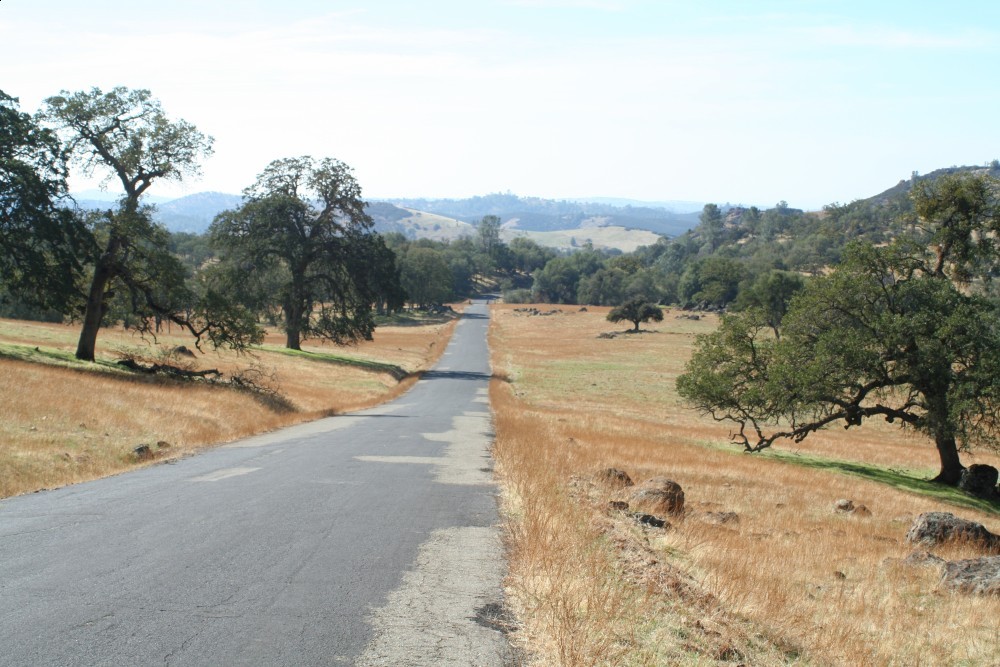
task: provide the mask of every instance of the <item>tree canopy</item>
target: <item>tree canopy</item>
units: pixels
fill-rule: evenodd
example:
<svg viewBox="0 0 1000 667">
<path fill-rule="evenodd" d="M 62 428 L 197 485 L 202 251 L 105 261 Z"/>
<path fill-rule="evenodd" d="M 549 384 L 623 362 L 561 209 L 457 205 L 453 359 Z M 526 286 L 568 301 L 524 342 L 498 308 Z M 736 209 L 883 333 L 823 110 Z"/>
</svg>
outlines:
<svg viewBox="0 0 1000 667">
<path fill-rule="evenodd" d="M 312 336 L 342 343 L 371 338 L 375 325 L 373 306 L 387 300 L 396 308 L 403 302 L 392 254 L 380 236 L 371 231 L 372 221 L 366 211 L 360 188 L 348 165 L 329 157 L 318 161 L 305 156 L 272 161 L 244 193 L 246 202 L 237 209 L 221 213 L 212 224 L 210 233 L 231 275 L 257 274 L 270 276 L 269 286 L 276 288 L 276 294 L 257 294 L 257 301 L 275 297 L 282 311 L 287 347 L 300 350 L 301 341 Z M 244 284 L 251 291 L 255 283 Z"/>
<path fill-rule="evenodd" d="M 80 256 L 85 252 L 89 238 L 81 219 L 68 204 L 66 181 L 67 171 L 58 137 L 51 131 L 38 125 L 31 116 L 18 110 L 16 99 L 0 91 L 0 284 L 7 292 L 28 303 L 65 312 L 72 301 L 76 282 L 82 271 Z"/>
<path fill-rule="evenodd" d="M 151 331 L 154 323 L 165 317 L 190 331 L 198 344 L 206 337 L 215 345 L 226 344 L 240 349 L 260 338 L 260 332 L 248 314 L 211 290 L 195 291 L 187 282 L 187 274 L 177 257 L 170 252 L 167 231 L 152 222 L 151 209 L 142 205 L 141 196 L 158 180 L 179 180 L 199 172 L 199 161 L 211 154 L 212 140 L 186 121 L 168 119 L 159 102 L 146 90 L 130 90 L 119 86 L 106 93 L 97 88 L 73 93 L 65 92 L 46 99 L 40 116 L 62 135 L 72 160 L 88 173 L 106 172 L 106 181 L 117 180 L 124 192 L 116 208 L 92 214 L 88 221 L 93 251 L 83 259 L 90 270 L 89 287 L 82 289 L 83 319 L 76 355 L 78 359 L 94 361 L 97 334 L 111 307 L 115 304 L 134 317 L 133 324 L 142 331 Z"/>
<path fill-rule="evenodd" d="M 629 321 L 635 325 L 633 331 L 639 332 L 640 323 L 648 321 L 662 321 L 664 316 L 661 308 L 654 303 L 650 303 L 640 298 L 634 298 L 619 306 L 612 309 L 607 315 L 607 319 L 612 322 Z"/>
<path fill-rule="evenodd" d="M 783 437 L 799 442 L 812 433 L 838 421 L 850 428 L 874 416 L 915 429 L 934 440 L 942 465 L 936 481 L 956 485 L 962 470 L 958 449 L 993 443 L 1000 430 L 1000 314 L 995 303 L 950 278 L 972 279 L 995 259 L 979 239 L 996 222 L 996 198 L 978 197 L 973 211 L 962 200 L 965 192 L 996 192 L 997 183 L 986 176 L 964 176 L 931 192 L 918 192 L 915 196 L 924 234 L 918 238 L 902 237 L 886 247 L 857 242 L 847 248 L 842 264 L 830 275 L 812 279 L 790 303 L 781 324 L 780 340 L 771 333 L 772 320 L 764 310 L 753 307 L 743 314 L 726 316 L 718 330 L 699 339 L 695 353 L 677 384 L 681 395 L 702 411 L 739 427 L 732 437 L 749 451 L 761 451 Z"/>
</svg>

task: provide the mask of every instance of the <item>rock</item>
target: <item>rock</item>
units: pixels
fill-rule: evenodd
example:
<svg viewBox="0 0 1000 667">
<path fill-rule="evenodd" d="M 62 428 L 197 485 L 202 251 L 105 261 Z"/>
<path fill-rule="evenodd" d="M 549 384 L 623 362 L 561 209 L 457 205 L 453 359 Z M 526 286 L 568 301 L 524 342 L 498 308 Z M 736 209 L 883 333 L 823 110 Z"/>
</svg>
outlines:
<svg viewBox="0 0 1000 667">
<path fill-rule="evenodd" d="M 917 566 L 942 566 L 945 562 L 943 559 L 927 551 L 915 551 L 901 561 L 906 565 Z"/>
<path fill-rule="evenodd" d="M 852 513 L 856 516 L 867 517 L 872 515 L 871 511 L 864 505 L 857 505 Z"/>
<path fill-rule="evenodd" d="M 739 517 L 736 512 L 728 511 L 719 512 L 709 511 L 703 514 L 703 517 L 707 522 L 719 524 L 723 525 L 731 523 L 739 523 Z"/>
<path fill-rule="evenodd" d="M 166 441 L 161 440 L 156 443 L 158 448 L 164 449 L 165 448 L 169 448 L 171 447 L 170 443 Z"/>
<path fill-rule="evenodd" d="M 976 497 L 987 499 L 993 499 L 998 497 L 997 483 L 998 479 L 998 469 L 992 466 L 981 464 L 974 464 L 963 470 L 958 484 L 958 488 Z"/>
<path fill-rule="evenodd" d="M 834 510 L 838 512 L 844 512 L 846 513 L 853 512 L 855 508 L 853 501 L 846 499 L 838 499 L 834 504 Z"/>
<path fill-rule="evenodd" d="M 611 511 L 619 511 L 623 512 L 628 510 L 629 506 L 628 502 L 622 501 L 608 501 L 608 509 Z"/>
<path fill-rule="evenodd" d="M 684 514 L 684 493 L 679 484 L 664 477 L 657 477 L 647 480 L 632 490 L 629 500 L 632 507 L 640 506 L 655 514 L 664 514 L 678 516 Z"/>
<path fill-rule="evenodd" d="M 919 515 L 910 528 L 906 536 L 908 542 L 931 546 L 951 541 L 960 541 L 980 544 L 984 548 L 990 550 L 1000 550 L 1000 536 L 990 533 L 983 525 L 956 517 L 952 513 L 938 512 L 927 512 Z"/>
<path fill-rule="evenodd" d="M 151 459 L 153 456 L 152 450 L 148 444 L 141 444 L 133 449 L 133 453 L 139 461 Z"/>
<path fill-rule="evenodd" d="M 595 474 L 596 481 L 617 488 L 623 488 L 633 486 L 633 481 L 626 472 L 616 468 L 607 468 L 599 471 Z"/>
<path fill-rule="evenodd" d="M 944 567 L 944 572 L 941 582 L 945 587 L 961 592 L 971 594 L 1000 596 L 1000 555 L 981 558 L 955 561 L 946 563 Z"/>
<path fill-rule="evenodd" d="M 640 524 L 655 528 L 664 528 L 670 525 L 664 520 L 650 514 L 636 513 L 632 513 L 631 516 Z"/>
</svg>

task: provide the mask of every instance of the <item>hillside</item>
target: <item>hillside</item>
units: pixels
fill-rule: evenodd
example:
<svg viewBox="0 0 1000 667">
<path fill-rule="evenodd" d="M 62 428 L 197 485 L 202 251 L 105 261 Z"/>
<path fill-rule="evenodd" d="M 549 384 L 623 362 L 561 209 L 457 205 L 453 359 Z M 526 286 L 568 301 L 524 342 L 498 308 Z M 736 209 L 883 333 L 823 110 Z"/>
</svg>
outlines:
<svg viewBox="0 0 1000 667">
<path fill-rule="evenodd" d="M 474 224 L 484 216 L 493 215 L 500 217 L 505 226 L 527 231 L 540 232 L 577 229 L 590 226 L 613 226 L 650 231 L 665 236 L 677 236 L 698 223 L 698 212 L 689 210 L 694 203 L 684 202 L 684 212 L 677 212 L 660 207 L 627 205 L 621 206 L 603 202 L 554 200 L 497 193 L 465 199 L 394 199 L 389 201 L 395 205 L 439 214 Z"/>
<path fill-rule="evenodd" d="M 605 202 L 561 201 L 536 198 L 521 198 L 507 193 L 458 200 L 403 199 L 369 202 L 368 210 L 379 233 L 397 232 L 409 239 L 427 239 L 446 241 L 474 235 L 476 225 L 485 215 L 496 215 L 502 219 L 505 238 L 528 237 L 545 246 L 567 250 L 589 241 L 597 248 L 609 248 L 629 252 L 640 246 L 655 243 L 659 236 L 678 236 L 697 224 L 699 213 L 690 211 L 693 202 L 674 202 L 683 212 L 648 206 L 618 205 Z M 219 212 L 239 206 L 242 196 L 217 192 L 202 192 L 171 200 L 152 200 L 156 207 L 155 219 L 172 232 L 203 234 Z M 108 207 L 115 197 L 106 193 L 88 191 L 77 195 L 77 202 L 82 208 L 95 210 Z"/>
</svg>

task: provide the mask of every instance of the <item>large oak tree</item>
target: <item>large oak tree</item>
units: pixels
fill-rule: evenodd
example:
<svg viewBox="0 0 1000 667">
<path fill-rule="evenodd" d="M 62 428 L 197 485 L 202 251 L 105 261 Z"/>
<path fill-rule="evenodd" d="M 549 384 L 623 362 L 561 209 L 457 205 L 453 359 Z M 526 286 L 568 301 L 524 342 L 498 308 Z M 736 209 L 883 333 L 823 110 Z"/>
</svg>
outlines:
<svg viewBox="0 0 1000 667">
<path fill-rule="evenodd" d="M 246 296 L 258 304 L 274 297 L 283 312 L 287 348 L 299 349 L 304 338 L 324 338 L 340 344 L 370 338 L 375 327 L 374 308 L 379 302 L 398 309 L 403 300 L 393 256 L 377 233 L 372 232 L 372 218 L 366 213 L 360 187 L 348 166 L 330 157 L 319 161 L 305 156 L 272 161 L 244 193 L 245 203 L 237 209 L 221 213 L 212 224 L 211 234 L 230 276 L 244 276 Z M 256 293 L 257 276 L 268 276 L 269 283 L 278 288 L 274 294 Z"/>
<path fill-rule="evenodd" d="M 737 426 L 732 437 L 748 451 L 759 451 L 784 438 L 799 442 L 812 433 L 837 422 L 853 428 L 874 417 L 901 424 L 929 437 L 937 448 L 941 466 L 935 481 L 955 485 L 962 474 L 959 450 L 978 445 L 994 445 L 1000 432 L 1000 314 L 995 303 L 982 295 L 982 286 L 997 266 L 996 234 L 1000 227 L 997 181 L 981 175 L 961 175 L 918 185 L 914 195 L 918 222 L 913 236 L 900 238 L 885 248 L 861 243 L 849 247 L 840 266 L 830 275 L 811 280 L 793 300 L 780 324 L 780 338 L 771 332 L 772 320 L 760 309 L 725 317 L 718 330 L 699 339 L 694 355 L 676 384 L 681 395 L 702 411 Z"/>
<path fill-rule="evenodd" d="M 206 336 L 214 345 L 227 344 L 239 349 L 261 337 L 255 323 L 245 312 L 231 306 L 222 295 L 208 291 L 198 294 L 186 284 L 186 273 L 178 259 L 169 252 L 166 231 L 151 220 L 151 208 L 144 206 L 140 198 L 158 180 L 179 180 L 198 173 L 200 160 L 211 154 L 212 139 L 184 120 L 170 120 L 148 90 L 131 90 L 119 86 L 105 93 L 98 88 L 48 97 L 40 116 L 63 136 L 69 155 L 88 174 L 104 172 L 107 181 L 117 180 L 124 192 L 116 207 L 91 216 L 90 225 L 95 251 L 85 260 L 91 268 L 89 283 L 85 288 L 81 332 L 76 353 L 78 359 L 94 361 L 97 336 L 114 298 L 126 306 L 140 330 L 149 331 L 153 320 L 168 319 L 189 330 L 199 343 Z"/>
</svg>

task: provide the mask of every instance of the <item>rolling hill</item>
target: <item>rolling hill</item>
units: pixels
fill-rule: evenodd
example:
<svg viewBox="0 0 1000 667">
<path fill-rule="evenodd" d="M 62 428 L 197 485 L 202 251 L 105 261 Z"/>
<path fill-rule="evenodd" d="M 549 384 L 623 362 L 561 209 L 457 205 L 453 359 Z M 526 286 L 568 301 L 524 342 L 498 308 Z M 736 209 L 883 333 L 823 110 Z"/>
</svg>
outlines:
<svg viewBox="0 0 1000 667">
<path fill-rule="evenodd" d="M 502 219 L 504 238 L 527 237 L 544 246 L 568 250 L 589 242 L 598 248 L 613 248 L 628 252 L 642 245 L 649 245 L 661 236 L 677 236 L 698 223 L 698 213 L 689 210 L 697 204 L 690 202 L 674 202 L 682 212 L 676 212 L 661 207 L 634 205 L 630 202 L 620 205 L 606 201 L 575 201 L 522 198 L 509 194 L 495 194 L 467 199 L 400 199 L 370 202 L 368 210 L 379 233 L 398 232 L 411 239 L 422 238 L 444 241 L 475 235 L 475 225 L 486 215 L 496 215 Z M 171 200 L 152 200 L 156 207 L 155 219 L 172 232 L 203 234 L 219 212 L 239 206 L 242 196 L 217 192 L 202 192 Z M 77 204 L 86 209 L 104 209 L 115 197 L 107 193 L 88 191 L 77 195 Z"/>
</svg>

